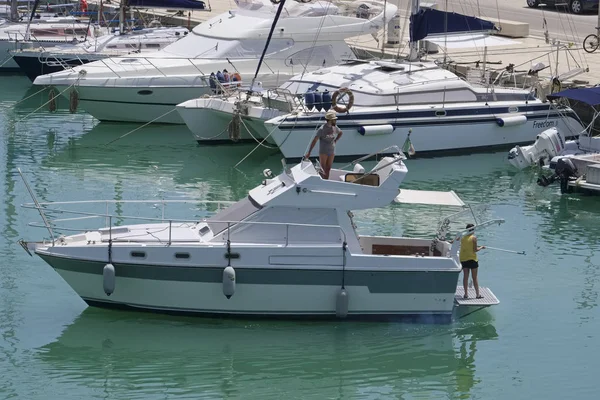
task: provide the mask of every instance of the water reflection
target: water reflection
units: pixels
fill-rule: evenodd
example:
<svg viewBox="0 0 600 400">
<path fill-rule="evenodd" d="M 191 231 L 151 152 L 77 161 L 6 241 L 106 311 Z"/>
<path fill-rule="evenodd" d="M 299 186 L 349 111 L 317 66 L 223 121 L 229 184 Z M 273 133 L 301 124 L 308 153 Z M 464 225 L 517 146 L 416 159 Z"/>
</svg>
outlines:
<svg viewBox="0 0 600 400">
<path fill-rule="evenodd" d="M 113 312 L 89 308 L 67 327 L 57 341 L 41 348 L 38 357 L 48 365 L 48 371 L 54 382 L 94 391 L 101 389 L 115 398 L 148 398 L 161 392 L 194 395 L 198 398 L 260 397 L 271 396 L 276 392 L 280 398 L 314 396 L 317 392 L 321 398 L 364 398 L 389 394 L 412 394 L 447 395 L 457 390 L 467 394 L 477 383 L 475 365 L 476 341 L 496 339 L 497 334 L 489 322 L 474 322 L 453 326 L 387 324 L 259 322 L 166 317 L 124 312 Z M 461 350 L 464 342 L 466 351 Z"/>
<path fill-rule="evenodd" d="M 225 190 L 227 199 L 238 199 L 246 195 L 247 189 L 254 186 L 260 180 L 262 169 L 271 168 L 278 172 L 282 168 L 277 156 L 273 157 L 273 153 L 259 148 L 249 160 L 236 169 L 232 167 L 253 149 L 254 145 L 216 146 L 212 147 L 196 145 L 190 133 L 185 126 L 150 126 L 129 134 L 137 126 L 130 124 L 113 124 L 99 123 L 89 131 L 66 142 L 62 149 L 49 155 L 44 162 L 44 166 L 61 169 L 75 175 L 102 182 L 110 181 L 116 176 L 121 176 L 135 185 L 141 183 L 152 184 L 158 189 L 181 191 L 213 186 L 214 190 L 204 190 L 209 197 Z"/>
</svg>

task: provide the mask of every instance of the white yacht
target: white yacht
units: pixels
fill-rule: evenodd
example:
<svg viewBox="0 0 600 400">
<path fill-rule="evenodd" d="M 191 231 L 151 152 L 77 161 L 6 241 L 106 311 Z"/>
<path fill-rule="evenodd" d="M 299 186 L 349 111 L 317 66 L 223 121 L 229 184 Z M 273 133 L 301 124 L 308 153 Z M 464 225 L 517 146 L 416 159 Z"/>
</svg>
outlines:
<svg viewBox="0 0 600 400">
<path fill-rule="evenodd" d="M 19 66 L 12 58 L 10 51 L 20 50 L 25 46 L 36 45 L 49 46 L 60 44 L 78 43 L 87 40 L 92 40 L 97 36 L 101 35 L 100 31 L 88 23 L 84 23 L 72 17 L 52 17 L 54 18 L 38 19 L 34 20 L 29 24 L 25 22 L 21 22 L 15 23 L 6 21 L 0 24 L 0 71 L 14 70 L 18 70 Z"/>
<path fill-rule="evenodd" d="M 117 56 L 136 55 L 154 52 L 163 48 L 186 36 L 190 32 L 185 27 L 158 27 L 156 28 L 146 28 L 138 29 L 122 34 L 118 32 L 111 34 L 92 38 L 81 43 L 73 44 L 66 44 L 50 47 L 45 46 L 33 48 L 27 48 L 12 52 L 12 57 L 22 71 L 33 81 L 41 75 L 57 72 L 106 58 Z"/>
<path fill-rule="evenodd" d="M 76 82 L 81 107 L 96 118 L 107 121 L 151 122 L 184 124 L 175 109 L 176 104 L 202 95 L 214 93 L 215 87 L 211 88 L 211 75 L 226 87 L 230 81 L 250 83 L 254 76 L 278 7 L 267 0 L 254 0 L 250 2 L 239 2 L 238 8 L 217 16 L 195 27 L 190 35 L 158 52 L 140 57 L 122 57 L 105 59 L 66 71 L 39 76 L 33 84 L 54 86 L 60 91 Z M 344 38 L 377 32 L 384 24 L 384 15 L 392 17 L 398 9 L 392 5 L 384 6 L 384 1 L 335 1 L 289 2 L 285 4 L 256 80 L 265 88 L 276 87 L 298 73 L 336 64 L 342 60 L 355 58 Z"/>
<path fill-rule="evenodd" d="M 114 222 L 127 220 L 121 204 L 115 217 L 105 210 L 109 203 L 35 203 L 32 207 L 39 210 L 53 239 L 41 242 L 19 242 L 28 251 L 33 251 L 56 270 L 81 298 L 91 305 L 204 315 L 279 317 L 371 318 L 382 319 L 419 315 L 435 316 L 448 321 L 457 306 L 481 308 L 499 303 L 489 288 L 483 289 L 484 299 L 463 299 L 457 284 L 461 268 L 458 256 L 460 240 L 450 243 L 441 238 L 418 238 L 358 235 L 351 211 L 386 206 L 393 202 L 430 204 L 463 207 L 464 203 L 452 192 L 426 192 L 398 189 L 407 173 L 403 154 L 395 147 L 394 157 L 383 157 L 368 173 L 357 162 L 351 170 L 332 169 L 329 181 L 320 177 L 318 165 L 305 161 L 292 167 L 284 166 L 282 174 L 276 175 L 265 169 L 263 182 L 249 192 L 247 197 L 218 212 L 208 219 L 194 220 L 143 219 L 139 224 L 114 226 Z M 85 229 L 75 235 L 57 236 L 56 229 L 69 229 L 63 224 L 89 221 L 92 214 L 81 210 L 86 205 L 95 204 L 99 207 L 97 215 L 106 219 L 107 226 L 99 229 Z M 57 208 L 61 210 L 60 220 L 53 221 L 50 217 Z M 72 205 L 74 218 L 66 217 Z"/>
<path fill-rule="evenodd" d="M 576 135 L 583 127 L 573 111 L 567 107 L 553 107 L 534 96 L 531 90 L 489 86 L 469 82 L 431 62 L 418 62 L 360 61 L 356 60 L 334 67 L 326 68 L 293 77 L 276 91 L 270 91 L 261 96 L 194 99 L 179 105 L 178 110 L 200 143 L 210 142 L 205 137 L 222 131 L 232 119 L 240 119 L 239 139 L 264 140 L 277 145 L 286 159 L 302 158 L 315 132 L 324 122 L 324 115 L 330 108 L 338 111 L 337 124 L 345 134 L 336 146 L 336 156 L 357 156 L 371 153 L 384 147 L 410 142 L 418 152 L 423 153 L 486 149 L 531 141 L 541 129 L 556 126 L 570 136 Z M 229 138 L 226 131 L 221 138 Z"/>
</svg>

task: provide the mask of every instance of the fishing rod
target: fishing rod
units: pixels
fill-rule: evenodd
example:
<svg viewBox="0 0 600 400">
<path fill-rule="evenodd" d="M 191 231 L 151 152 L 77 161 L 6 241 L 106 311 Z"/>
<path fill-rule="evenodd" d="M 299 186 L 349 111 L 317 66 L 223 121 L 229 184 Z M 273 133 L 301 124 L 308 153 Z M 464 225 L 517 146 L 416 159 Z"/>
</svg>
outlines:
<svg viewBox="0 0 600 400">
<path fill-rule="evenodd" d="M 522 255 L 526 255 L 525 251 L 518 251 L 510 250 L 499 248 L 492 247 L 488 246 L 485 246 L 485 249 L 489 249 L 499 251 L 516 254 Z"/>
</svg>

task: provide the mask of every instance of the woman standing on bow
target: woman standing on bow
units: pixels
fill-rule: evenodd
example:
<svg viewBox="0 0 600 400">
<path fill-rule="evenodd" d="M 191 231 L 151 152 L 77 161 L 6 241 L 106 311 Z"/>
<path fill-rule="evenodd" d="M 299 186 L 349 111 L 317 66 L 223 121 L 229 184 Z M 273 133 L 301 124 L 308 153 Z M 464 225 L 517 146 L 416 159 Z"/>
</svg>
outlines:
<svg viewBox="0 0 600 400">
<path fill-rule="evenodd" d="M 308 159 L 318 139 L 319 141 L 319 161 L 323 170 L 322 177 L 324 179 L 328 179 L 335 155 L 335 146 L 337 142 L 343 134 L 340 128 L 338 128 L 336 124 L 337 116 L 334 111 L 328 111 L 325 115 L 326 123 L 318 129 L 314 138 L 311 143 L 308 151 L 304 158 Z"/>
</svg>

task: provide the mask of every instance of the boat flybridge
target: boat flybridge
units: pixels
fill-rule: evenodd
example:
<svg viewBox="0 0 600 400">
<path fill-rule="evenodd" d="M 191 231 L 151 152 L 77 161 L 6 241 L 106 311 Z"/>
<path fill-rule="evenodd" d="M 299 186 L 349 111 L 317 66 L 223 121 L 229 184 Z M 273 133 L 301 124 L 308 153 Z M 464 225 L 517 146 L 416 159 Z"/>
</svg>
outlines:
<svg viewBox="0 0 600 400">
<path fill-rule="evenodd" d="M 38 209 L 49 232 L 52 239 L 39 242 L 19 242 L 28 252 L 32 251 L 53 267 L 84 301 L 94 306 L 209 315 L 256 317 L 361 318 L 384 319 L 412 316 L 426 316 L 449 320 L 457 309 L 471 311 L 497 304 L 498 300 L 489 289 L 481 289 L 485 299 L 463 299 L 462 287 L 456 288 L 461 267 L 458 257 L 460 239 L 450 243 L 438 234 L 434 239 L 359 235 L 351 211 L 387 206 L 393 202 L 408 204 L 420 203 L 464 208 L 464 204 L 454 192 L 427 192 L 399 189 L 407 173 L 404 156 L 396 146 L 393 156 L 383 157 L 368 173 L 357 161 L 351 169 L 332 169 L 328 180 L 321 178 L 319 165 L 306 160 L 291 167 L 284 164 L 283 172 L 277 176 L 265 169 L 263 182 L 248 192 L 248 196 L 206 218 L 193 220 L 167 219 L 163 215 L 154 219 L 137 217 L 139 223 L 115 226 L 113 222 L 129 220 L 123 213 L 129 204 L 140 210 L 140 203 L 115 201 L 48 203 L 35 203 L 25 206 Z M 82 230 L 69 236 L 57 235 L 68 224 L 87 224 L 94 215 L 106 221 L 106 227 Z M 89 205 L 100 206 L 99 214 L 81 210 Z M 106 210 L 116 205 L 119 215 L 111 215 Z M 58 212 L 61 219 L 51 219 Z M 74 218 L 68 217 L 71 206 Z M 477 226 L 503 221 L 495 220 Z"/>
<path fill-rule="evenodd" d="M 357 157 L 391 145 L 405 142 L 408 137 L 419 153 L 480 149 L 521 143 L 534 139 L 541 128 L 555 126 L 572 136 L 582 129 L 580 121 L 569 107 L 554 107 L 535 97 L 531 90 L 489 86 L 470 82 L 431 62 L 415 62 L 369 61 L 353 60 L 340 65 L 325 68 L 295 76 L 277 89 L 249 95 L 242 93 L 190 100 L 177 106 L 179 112 L 199 143 L 228 139 L 232 134 L 230 121 L 240 121 L 236 136 L 241 140 L 265 141 L 278 146 L 285 159 L 299 159 L 304 155 L 315 132 L 324 122 L 324 114 L 331 109 L 337 111 L 337 124 L 345 134 L 336 146 L 336 156 Z"/>
<path fill-rule="evenodd" d="M 184 124 L 175 109 L 176 105 L 192 98 L 215 93 L 214 81 L 226 86 L 248 84 L 256 78 L 255 85 L 267 88 L 277 87 L 291 77 L 299 73 L 337 64 L 343 60 L 356 58 L 344 39 L 366 34 L 374 34 L 385 25 L 384 16 L 391 19 L 398 8 L 381 0 L 353 1 L 288 1 L 283 7 L 266 50 L 267 41 L 279 7 L 267 0 L 238 1 L 238 8 L 217 16 L 195 27 L 189 36 L 156 52 L 139 57 L 124 57 L 108 58 L 65 71 L 39 76 L 33 84 L 54 86 L 61 91 L 75 84 L 81 107 L 99 120 L 115 121 L 173 123 Z M 265 58 L 257 70 L 262 53 Z"/>
</svg>

